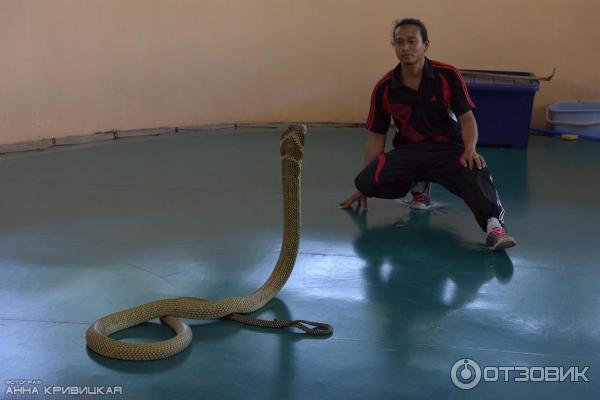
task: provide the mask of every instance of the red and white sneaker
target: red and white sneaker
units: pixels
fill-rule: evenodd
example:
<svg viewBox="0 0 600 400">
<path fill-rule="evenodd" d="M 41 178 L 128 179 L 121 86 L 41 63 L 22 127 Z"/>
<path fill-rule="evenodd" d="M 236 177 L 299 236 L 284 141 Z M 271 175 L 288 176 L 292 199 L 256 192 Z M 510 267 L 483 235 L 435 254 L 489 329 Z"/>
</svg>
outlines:
<svg viewBox="0 0 600 400">
<path fill-rule="evenodd" d="M 492 251 L 496 251 L 512 247 L 516 245 L 516 240 L 512 237 L 508 235 L 503 227 L 496 227 L 491 230 L 488 234 L 486 238 L 486 244 Z"/>
<path fill-rule="evenodd" d="M 410 208 L 417 210 L 428 210 L 431 206 L 431 182 L 419 182 L 416 186 L 420 184 L 424 184 L 424 189 L 419 192 L 411 190 L 412 200 L 410 204 Z"/>
</svg>

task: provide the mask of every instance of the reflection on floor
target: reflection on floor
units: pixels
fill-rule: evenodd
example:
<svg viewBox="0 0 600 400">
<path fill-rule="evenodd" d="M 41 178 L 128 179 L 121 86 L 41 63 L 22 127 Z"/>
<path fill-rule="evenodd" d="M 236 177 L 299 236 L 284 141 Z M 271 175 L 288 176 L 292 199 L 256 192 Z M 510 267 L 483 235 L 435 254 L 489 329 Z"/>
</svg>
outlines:
<svg viewBox="0 0 600 400">
<path fill-rule="evenodd" d="M 45 386 L 123 386 L 122 398 L 297 399 L 317 396 L 324 399 L 459 398 L 592 398 L 600 388 L 600 291 L 600 251 L 595 221 L 600 221 L 600 179 L 596 173 L 600 144 L 587 142 L 572 143 L 532 136 L 528 151 L 482 147 L 507 211 L 507 227 L 520 244 L 506 253 L 490 253 L 483 245 L 483 236 L 464 203 L 435 184 L 430 212 L 412 212 L 400 201 L 371 200 L 369 213 L 339 210 L 336 205 L 353 190 L 352 181 L 361 164 L 365 132 L 355 128 L 313 127 L 309 129 L 303 175 L 303 227 L 301 249 L 293 276 L 280 295 L 255 316 L 325 321 L 336 328 L 332 338 L 315 338 L 296 332 L 272 332 L 224 321 L 193 322 L 194 342 L 188 350 L 169 359 L 148 363 L 112 361 L 85 350 L 84 334 L 89 323 L 106 314 L 155 299 L 182 296 L 217 298 L 251 293 L 266 279 L 278 257 L 281 231 L 281 194 L 277 146 L 280 129 L 249 128 L 138 139 L 0 159 L 2 217 L 0 221 L 0 302 L 0 374 L 3 397 L 18 397 L 8 392 L 26 384 L 13 380 L 38 379 L 40 394 Z M 453 363 L 467 357 L 482 366 L 588 366 L 587 383 L 481 382 L 472 390 L 457 389 L 449 377 Z M 122 339 L 147 341 L 169 337 L 170 332 L 154 322 L 115 335 Z"/>
</svg>

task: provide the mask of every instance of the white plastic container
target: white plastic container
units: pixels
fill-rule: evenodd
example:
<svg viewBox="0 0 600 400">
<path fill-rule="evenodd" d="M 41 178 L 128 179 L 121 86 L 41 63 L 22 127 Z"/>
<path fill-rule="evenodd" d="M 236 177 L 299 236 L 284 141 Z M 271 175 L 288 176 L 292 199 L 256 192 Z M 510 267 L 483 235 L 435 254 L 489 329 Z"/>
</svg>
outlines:
<svg viewBox="0 0 600 400">
<path fill-rule="evenodd" d="M 557 131 L 585 135 L 600 139 L 600 102 L 560 102 L 550 105 L 546 110 L 546 120 L 553 125 L 553 129 Z"/>
</svg>

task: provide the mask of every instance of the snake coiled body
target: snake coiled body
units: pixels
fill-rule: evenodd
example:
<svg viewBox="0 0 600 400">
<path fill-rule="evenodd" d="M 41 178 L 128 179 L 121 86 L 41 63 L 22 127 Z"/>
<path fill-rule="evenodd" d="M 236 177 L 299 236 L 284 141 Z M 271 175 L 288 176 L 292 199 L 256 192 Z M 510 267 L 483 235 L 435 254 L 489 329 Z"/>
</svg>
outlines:
<svg viewBox="0 0 600 400">
<path fill-rule="evenodd" d="M 300 232 L 300 179 L 306 127 L 302 125 L 292 125 L 281 136 L 280 146 L 283 186 L 283 238 L 279 258 L 271 274 L 264 284 L 252 294 L 239 297 L 231 297 L 215 301 L 208 301 L 202 298 L 187 297 L 159 300 L 137 306 L 105 316 L 92 324 L 88 329 L 86 335 L 87 346 L 95 352 L 107 357 L 126 360 L 154 360 L 168 357 L 183 351 L 192 341 L 192 332 L 190 327 L 177 318 L 206 320 L 226 318 L 253 325 L 276 328 L 295 326 L 311 334 L 330 334 L 332 330 L 329 325 L 307 321 L 260 321 L 240 314 L 253 312 L 264 306 L 282 289 L 292 272 L 298 252 Z M 139 343 L 123 342 L 110 338 L 111 334 L 148 321 L 158 317 L 175 332 L 176 336 L 165 341 L 150 343 Z M 307 328 L 304 324 L 314 325 L 316 328 Z"/>
</svg>

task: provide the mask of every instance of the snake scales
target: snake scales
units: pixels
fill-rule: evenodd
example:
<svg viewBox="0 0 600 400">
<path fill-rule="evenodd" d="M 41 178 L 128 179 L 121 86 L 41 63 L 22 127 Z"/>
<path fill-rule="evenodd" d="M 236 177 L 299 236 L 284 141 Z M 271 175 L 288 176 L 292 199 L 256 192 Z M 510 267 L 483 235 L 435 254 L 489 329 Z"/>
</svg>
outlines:
<svg viewBox="0 0 600 400">
<path fill-rule="evenodd" d="M 292 321 L 273 321 L 259 320 L 241 314 L 258 310 L 271 300 L 285 284 L 293 269 L 298 251 L 300 231 L 300 180 L 306 125 L 291 125 L 281 136 L 280 145 L 283 185 L 283 238 L 279 258 L 271 274 L 265 283 L 251 295 L 238 297 L 231 297 L 215 301 L 209 301 L 203 298 L 187 297 L 159 300 L 137 306 L 105 316 L 92 324 L 86 332 L 87 346 L 95 352 L 106 357 L 125 360 L 154 360 L 169 357 L 183 351 L 192 342 L 192 330 L 180 318 L 203 320 L 218 319 L 230 319 L 246 324 L 271 328 L 284 328 L 293 326 L 313 335 L 326 335 L 332 333 L 332 327 L 326 324 L 302 320 Z M 175 332 L 175 336 L 167 340 L 153 343 L 138 343 L 124 342 L 109 338 L 114 333 L 143 323 L 158 318 Z"/>
</svg>

